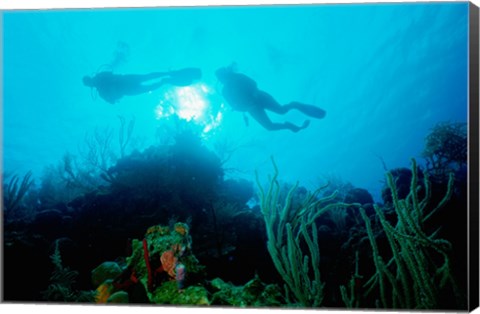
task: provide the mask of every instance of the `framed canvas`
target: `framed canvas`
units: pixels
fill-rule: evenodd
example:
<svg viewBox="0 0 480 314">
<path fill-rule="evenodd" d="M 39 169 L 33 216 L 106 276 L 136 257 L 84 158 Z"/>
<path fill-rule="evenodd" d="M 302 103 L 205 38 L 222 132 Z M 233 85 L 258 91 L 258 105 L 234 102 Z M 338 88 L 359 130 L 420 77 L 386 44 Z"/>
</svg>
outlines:
<svg viewBox="0 0 480 314">
<path fill-rule="evenodd" d="M 471 311 L 479 306 L 479 142 L 479 43 L 478 6 L 470 2 L 225 4 L 118 7 L 2 9 L 2 302 L 10 304 L 173 306 L 177 308 L 309 309 L 441 311 Z"/>
</svg>

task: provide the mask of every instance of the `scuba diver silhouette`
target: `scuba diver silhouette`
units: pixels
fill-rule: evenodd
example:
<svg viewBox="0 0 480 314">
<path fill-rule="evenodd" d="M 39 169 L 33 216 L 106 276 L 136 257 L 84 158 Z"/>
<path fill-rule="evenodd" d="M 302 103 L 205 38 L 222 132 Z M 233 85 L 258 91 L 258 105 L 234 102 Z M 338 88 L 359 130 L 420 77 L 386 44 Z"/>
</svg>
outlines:
<svg viewBox="0 0 480 314">
<path fill-rule="evenodd" d="M 306 115 L 314 118 L 321 119 L 325 117 L 326 113 L 323 109 L 310 105 L 304 104 L 297 102 L 291 102 L 285 105 L 280 105 L 270 94 L 258 89 L 255 81 L 243 74 L 235 72 L 231 66 L 217 69 L 215 73 L 220 82 L 223 84 L 222 95 L 234 110 L 238 111 L 247 112 L 259 123 L 267 130 L 279 130 L 286 129 L 297 132 L 309 126 L 310 120 L 305 120 L 301 127 L 289 122 L 279 123 L 272 122 L 264 110 L 268 110 L 280 114 L 284 114 L 293 109 L 300 111 Z"/>
<path fill-rule="evenodd" d="M 88 87 L 96 88 L 100 96 L 109 103 L 114 104 L 124 96 L 133 96 L 149 92 L 159 88 L 165 84 L 170 84 L 176 86 L 186 86 L 190 85 L 195 81 L 201 79 L 201 70 L 197 68 L 186 68 L 175 71 L 161 72 L 157 72 L 141 75 L 132 74 L 126 75 L 120 75 L 114 74 L 110 71 L 101 72 L 92 77 L 88 76 L 83 76 L 83 84 Z M 162 79 L 159 81 L 148 83 L 150 81 L 157 80 Z"/>
</svg>

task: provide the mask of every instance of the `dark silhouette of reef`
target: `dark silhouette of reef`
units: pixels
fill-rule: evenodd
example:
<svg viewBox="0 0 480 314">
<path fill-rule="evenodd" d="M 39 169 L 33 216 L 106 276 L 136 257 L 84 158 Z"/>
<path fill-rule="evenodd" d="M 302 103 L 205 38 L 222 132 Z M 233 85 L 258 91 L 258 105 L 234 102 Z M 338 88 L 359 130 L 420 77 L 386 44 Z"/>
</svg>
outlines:
<svg viewBox="0 0 480 314">
<path fill-rule="evenodd" d="M 261 216 L 246 207 L 246 202 L 254 195 L 253 184 L 245 180 L 224 180 L 220 161 L 214 153 L 205 148 L 198 137 L 194 133 L 186 132 L 178 135 L 172 145 L 150 147 L 142 152 L 136 151 L 120 159 L 104 175 L 104 184 L 94 191 L 82 195 L 65 204 L 61 202 L 46 207 L 38 206 L 28 219 L 6 219 L 4 227 L 5 235 L 5 285 L 9 287 L 5 292 L 5 300 L 18 301 L 44 300 L 41 292 L 47 287 L 52 266 L 49 256 L 53 253 L 55 240 L 62 239 L 58 245 L 64 264 L 79 272 L 76 282 L 77 289 L 90 289 L 91 285 L 88 273 L 101 262 L 127 255 L 133 238 L 141 238 L 146 229 L 154 223 L 168 224 L 175 220 L 189 221 L 195 245 L 196 255 L 212 276 L 221 276 L 224 280 L 240 283 L 246 278 L 253 278 L 255 272 L 265 273 L 265 279 L 277 276 L 271 270 L 264 244 Z M 35 267 L 21 268 L 17 261 L 34 261 Z M 14 283 L 19 280 L 32 283 L 20 286 Z M 231 271 L 240 268 L 241 272 Z"/>
<path fill-rule="evenodd" d="M 294 184 L 279 182 L 275 165 L 275 176 L 270 179 L 270 189 L 243 179 L 226 179 L 222 163 L 215 153 L 206 148 L 198 136 L 190 131 L 179 132 L 171 144 L 153 146 L 127 154 L 125 141 L 120 157 L 110 164 L 93 162 L 96 172 L 74 167 L 74 157 L 66 155 L 60 167 L 49 171 L 36 187 L 30 175 L 4 177 L 3 187 L 4 195 L 4 301 L 21 301 L 192 304 L 200 305 L 371 308 L 377 307 L 419 309 L 466 309 L 467 265 L 466 233 L 459 232 L 467 223 L 467 197 L 466 158 L 462 159 L 463 148 L 445 138 L 454 131 L 458 145 L 463 145 L 462 126 L 442 124 L 428 136 L 425 154 L 430 162 L 422 168 L 413 159 L 411 168 L 390 169 L 387 173 L 381 203 L 375 203 L 369 191 L 352 185 L 331 183 L 314 191 Z M 431 290 L 415 277 L 428 274 L 436 287 Z M 291 273 L 281 272 L 282 265 L 288 265 Z M 251 208 L 246 204 L 253 199 L 259 204 Z M 401 254 L 395 254 L 397 245 L 403 245 Z M 418 291 L 429 294 L 420 298 Z M 420 261 L 414 264 L 412 256 Z"/>
</svg>

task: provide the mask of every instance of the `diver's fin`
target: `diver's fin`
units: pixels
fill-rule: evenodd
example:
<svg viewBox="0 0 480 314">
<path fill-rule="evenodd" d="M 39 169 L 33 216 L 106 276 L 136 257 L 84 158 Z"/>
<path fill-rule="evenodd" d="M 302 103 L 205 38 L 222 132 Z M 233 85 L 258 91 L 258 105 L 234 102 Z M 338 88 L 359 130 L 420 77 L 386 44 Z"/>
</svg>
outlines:
<svg viewBox="0 0 480 314">
<path fill-rule="evenodd" d="M 311 105 L 304 104 L 297 102 L 291 102 L 291 103 L 287 105 L 294 109 L 296 109 L 309 116 L 314 118 L 321 119 L 325 117 L 326 113 L 326 111 L 318 107 Z"/>
<path fill-rule="evenodd" d="M 169 72 L 170 78 L 168 78 L 168 83 L 169 83 L 176 86 L 186 86 L 190 85 L 201 78 L 202 74 L 201 69 L 197 68 L 185 68 L 178 70 Z"/>
<path fill-rule="evenodd" d="M 302 129 L 304 129 L 308 127 L 310 123 L 310 120 L 306 119 L 308 120 L 305 120 L 301 128 Z"/>
</svg>

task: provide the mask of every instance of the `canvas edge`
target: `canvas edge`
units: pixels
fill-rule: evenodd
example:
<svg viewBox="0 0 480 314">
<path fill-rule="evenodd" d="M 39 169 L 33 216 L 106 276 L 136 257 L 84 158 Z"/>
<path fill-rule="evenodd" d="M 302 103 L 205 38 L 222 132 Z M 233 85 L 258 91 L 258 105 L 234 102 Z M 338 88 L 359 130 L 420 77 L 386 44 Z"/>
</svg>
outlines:
<svg viewBox="0 0 480 314">
<path fill-rule="evenodd" d="M 479 8 L 470 1 L 469 10 L 469 147 L 469 216 L 468 224 L 469 230 L 469 243 L 468 296 L 468 310 L 471 311 L 479 306 Z"/>
</svg>

